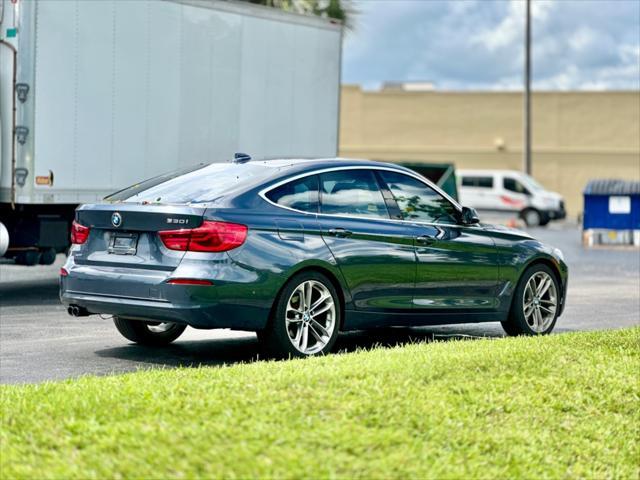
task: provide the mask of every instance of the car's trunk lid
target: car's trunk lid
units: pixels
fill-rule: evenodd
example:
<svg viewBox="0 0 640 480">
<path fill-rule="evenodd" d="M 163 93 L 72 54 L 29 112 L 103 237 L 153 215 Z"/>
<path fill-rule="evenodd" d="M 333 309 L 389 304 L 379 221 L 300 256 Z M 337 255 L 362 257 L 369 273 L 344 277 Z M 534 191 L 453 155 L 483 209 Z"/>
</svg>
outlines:
<svg viewBox="0 0 640 480">
<path fill-rule="evenodd" d="M 76 222 L 90 228 L 88 240 L 72 249 L 73 263 L 72 272 L 65 280 L 67 289 L 76 293 L 103 296 L 164 301 L 162 285 L 181 262 L 185 252 L 166 248 L 159 236 L 159 231 L 193 228 L 201 226 L 204 209 L 185 205 L 152 205 L 119 203 L 109 204 L 83 205 L 76 210 Z"/>
<path fill-rule="evenodd" d="M 76 210 L 76 222 L 90 228 L 89 238 L 74 254 L 74 259 L 77 264 L 108 266 L 139 269 L 172 271 L 177 267 L 185 252 L 166 249 L 157 233 L 161 231 L 200 227 L 205 209 L 186 205 L 151 205 L 118 203 L 120 204 L 109 204 L 83 205 Z"/>
</svg>

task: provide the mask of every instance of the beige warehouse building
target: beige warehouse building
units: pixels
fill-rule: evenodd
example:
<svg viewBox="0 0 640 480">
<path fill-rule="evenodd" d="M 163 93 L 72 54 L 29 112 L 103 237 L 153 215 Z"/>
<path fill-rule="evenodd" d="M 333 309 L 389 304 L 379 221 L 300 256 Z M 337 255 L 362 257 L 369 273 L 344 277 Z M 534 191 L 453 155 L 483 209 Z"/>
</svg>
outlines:
<svg viewBox="0 0 640 480">
<path fill-rule="evenodd" d="M 523 124 L 522 94 L 517 92 L 468 92 L 408 91 L 400 89 L 383 89 L 379 91 L 363 91 L 357 86 L 342 86 L 339 155 L 397 161 L 405 160 L 454 163 L 457 168 L 483 168 L 522 169 Z M 588 180 L 596 178 L 619 178 L 640 180 L 640 91 L 621 92 L 535 92 L 532 96 L 532 152 L 533 176 L 549 189 L 564 194 L 569 215 L 574 217 L 582 211 L 582 191 Z"/>
</svg>

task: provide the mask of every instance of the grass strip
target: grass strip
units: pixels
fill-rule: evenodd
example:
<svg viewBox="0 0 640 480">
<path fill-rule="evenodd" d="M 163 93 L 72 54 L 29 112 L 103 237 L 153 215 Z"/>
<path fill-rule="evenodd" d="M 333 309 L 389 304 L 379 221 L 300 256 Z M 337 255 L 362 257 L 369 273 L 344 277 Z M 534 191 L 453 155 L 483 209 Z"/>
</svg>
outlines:
<svg viewBox="0 0 640 480">
<path fill-rule="evenodd" d="M 4 478 L 83 478 L 246 477 L 309 478 L 329 477 L 392 478 L 548 478 L 571 477 L 600 478 L 640 478 L 640 328 L 621 330 L 555 335 L 543 337 L 425 343 L 285 362 L 260 362 L 230 366 L 155 370 L 103 377 L 87 377 L 62 382 L 0 387 L 0 476 Z"/>
</svg>

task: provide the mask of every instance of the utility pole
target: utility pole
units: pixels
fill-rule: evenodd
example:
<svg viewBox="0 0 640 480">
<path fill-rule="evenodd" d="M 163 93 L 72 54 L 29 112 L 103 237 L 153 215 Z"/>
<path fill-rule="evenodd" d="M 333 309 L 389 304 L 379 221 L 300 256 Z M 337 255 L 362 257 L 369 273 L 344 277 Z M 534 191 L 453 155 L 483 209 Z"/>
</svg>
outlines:
<svg viewBox="0 0 640 480">
<path fill-rule="evenodd" d="M 531 175 L 531 77 L 531 61 L 530 57 L 531 43 L 530 4 L 532 0 L 526 0 L 526 14 L 525 37 L 525 58 L 524 79 L 525 85 L 524 108 L 523 157 L 523 171 L 527 174 Z"/>
</svg>

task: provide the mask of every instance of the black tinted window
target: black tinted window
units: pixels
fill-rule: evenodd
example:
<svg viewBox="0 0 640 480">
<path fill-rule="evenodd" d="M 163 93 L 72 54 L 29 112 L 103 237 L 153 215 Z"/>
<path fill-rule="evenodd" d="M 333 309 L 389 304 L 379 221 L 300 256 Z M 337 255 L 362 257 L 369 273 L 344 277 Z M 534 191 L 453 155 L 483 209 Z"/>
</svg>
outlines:
<svg viewBox="0 0 640 480">
<path fill-rule="evenodd" d="M 493 188 L 493 177 L 489 176 L 462 176 L 462 186 L 481 188 Z"/>
<path fill-rule="evenodd" d="M 272 201 L 280 205 L 302 211 L 318 213 L 318 176 L 311 176 L 290 182 L 274 189 L 267 193 L 267 197 Z"/>
<path fill-rule="evenodd" d="M 437 192 L 430 187 L 412 177 L 398 173 L 386 171 L 379 171 L 381 177 L 387 185 L 392 193 L 398 205 L 403 219 L 429 222 L 450 223 L 456 223 L 457 211 L 453 204 Z"/>
<path fill-rule="evenodd" d="M 522 194 L 529 194 L 529 191 L 521 183 L 514 179 L 507 177 L 503 179 L 503 187 L 507 190 Z"/>
<path fill-rule="evenodd" d="M 120 201 L 136 203 L 168 203 L 211 202 L 244 189 L 249 185 L 256 183 L 272 174 L 272 169 L 250 163 L 242 164 L 215 163 L 207 165 L 202 165 L 159 176 L 139 183 L 106 197 L 110 201 Z"/>
<path fill-rule="evenodd" d="M 390 218 L 380 191 L 374 173 L 367 170 L 349 170 L 326 173 L 320 176 L 321 188 L 321 212 L 327 214 Z"/>
</svg>

